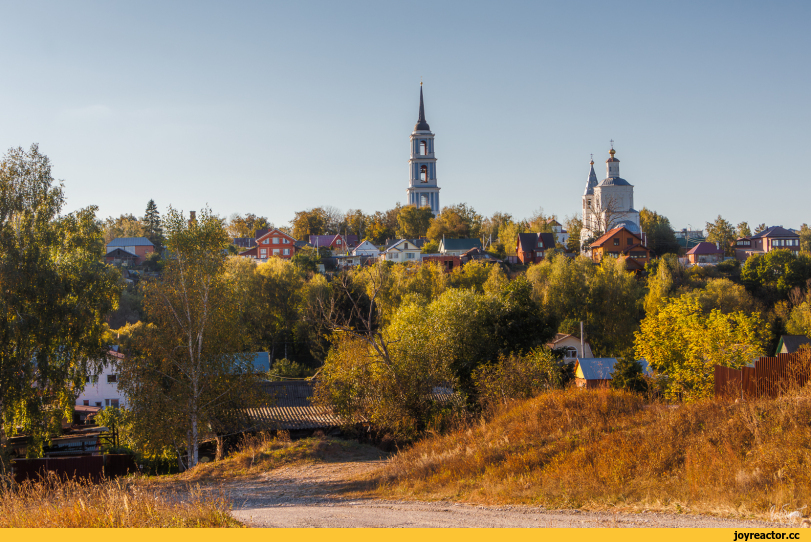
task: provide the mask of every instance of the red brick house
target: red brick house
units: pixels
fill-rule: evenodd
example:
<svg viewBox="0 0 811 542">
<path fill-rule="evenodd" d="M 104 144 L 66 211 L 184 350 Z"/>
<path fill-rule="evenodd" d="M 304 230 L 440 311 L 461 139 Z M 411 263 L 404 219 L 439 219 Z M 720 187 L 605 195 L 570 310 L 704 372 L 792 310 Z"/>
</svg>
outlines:
<svg viewBox="0 0 811 542">
<path fill-rule="evenodd" d="M 612 229 L 596 240 L 590 245 L 592 258 L 595 263 L 599 263 L 606 257 L 616 258 L 623 257 L 626 262 L 626 268 L 630 271 L 641 271 L 651 258 L 651 251 L 643 243 L 642 236 L 633 232 L 623 226 Z"/>
<path fill-rule="evenodd" d="M 706 263 L 719 263 L 723 261 L 724 257 L 724 251 L 717 247 L 716 243 L 706 242 L 700 242 L 686 253 L 688 260 L 691 264 Z"/>
<path fill-rule="evenodd" d="M 555 234 L 551 233 L 520 233 L 517 238 L 516 251 L 518 259 L 524 264 L 533 263 L 537 263 L 543 260 L 546 252 L 547 251 L 555 248 Z"/>
<path fill-rule="evenodd" d="M 240 253 L 239 256 L 253 258 L 260 261 L 265 261 L 274 256 L 289 260 L 295 254 L 296 248 L 295 244 L 296 240 L 291 236 L 277 229 L 271 229 L 256 239 L 256 246 Z"/>
<path fill-rule="evenodd" d="M 114 263 L 125 260 L 135 265 L 139 265 L 143 263 L 148 254 L 155 252 L 155 248 L 152 242 L 148 239 L 144 237 L 130 237 L 126 238 L 117 238 L 108 243 L 106 249 L 107 254 L 104 260 L 108 263 Z"/>
<path fill-rule="evenodd" d="M 773 226 L 754 235 L 749 237 L 743 237 L 736 240 L 733 245 L 735 252 L 736 259 L 742 262 L 746 260 L 749 256 L 757 254 L 764 254 L 777 249 L 789 249 L 796 257 L 800 250 L 799 235 L 793 232 L 778 226 Z"/>
</svg>

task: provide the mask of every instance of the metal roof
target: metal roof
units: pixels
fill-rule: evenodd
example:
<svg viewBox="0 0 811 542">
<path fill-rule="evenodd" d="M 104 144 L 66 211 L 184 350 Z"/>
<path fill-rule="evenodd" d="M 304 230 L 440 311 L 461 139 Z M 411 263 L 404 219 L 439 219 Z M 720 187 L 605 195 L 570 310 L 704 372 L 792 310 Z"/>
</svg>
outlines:
<svg viewBox="0 0 811 542">
<path fill-rule="evenodd" d="M 578 363 L 586 380 L 608 380 L 612 378 L 613 368 L 617 362 L 617 358 L 577 358 L 576 362 Z"/>
<path fill-rule="evenodd" d="M 154 244 L 145 237 L 127 237 L 125 238 L 117 238 L 111 241 L 107 245 L 108 247 L 129 246 L 154 246 Z"/>
<path fill-rule="evenodd" d="M 482 248 L 482 242 L 478 239 L 442 239 L 441 244 L 445 250 L 461 250 L 466 251 L 475 247 Z"/>
<path fill-rule="evenodd" d="M 723 254 L 723 250 L 718 248 L 715 243 L 707 242 L 701 242 L 685 253 L 688 254 L 702 255 L 707 254 Z"/>
<path fill-rule="evenodd" d="M 617 177 L 613 178 L 607 178 L 602 181 L 599 186 L 632 186 L 629 182 L 624 179 Z"/>
<path fill-rule="evenodd" d="M 772 226 L 752 236 L 752 238 L 773 237 L 799 237 L 797 234 L 782 227 L 778 226 Z"/>
</svg>

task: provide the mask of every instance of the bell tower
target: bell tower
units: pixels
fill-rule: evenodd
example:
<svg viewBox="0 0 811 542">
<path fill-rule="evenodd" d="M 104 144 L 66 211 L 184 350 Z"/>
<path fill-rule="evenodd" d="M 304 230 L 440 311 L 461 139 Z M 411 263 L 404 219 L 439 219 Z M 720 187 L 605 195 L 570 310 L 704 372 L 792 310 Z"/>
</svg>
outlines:
<svg viewBox="0 0 811 542">
<path fill-rule="evenodd" d="M 407 204 L 419 207 L 430 207 L 435 216 L 440 212 L 439 197 L 439 189 L 436 177 L 436 160 L 434 152 L 434 136 L 425 118 L 422 84 L 420 82 L 420 100 L 418 120 L 410 137 L 411 145 L 411 150 L 409 162 L 409 186 L 407 190 Z"/>
</svg>

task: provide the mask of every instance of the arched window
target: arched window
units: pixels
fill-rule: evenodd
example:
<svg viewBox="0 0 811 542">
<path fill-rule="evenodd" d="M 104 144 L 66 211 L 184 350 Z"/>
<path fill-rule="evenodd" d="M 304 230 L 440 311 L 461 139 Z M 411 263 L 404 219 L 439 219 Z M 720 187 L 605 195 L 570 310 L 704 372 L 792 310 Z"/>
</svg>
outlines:
<svg viewBox="0 0 811 542">
<path fill-rule="evenodd" d="M 425 207 L 429 206 L 429 199 L 427 194 L 421 194 L 420 196 L 420 200 L 419 207 Z"/>
<path fill-rule="evenodd" d="M 423 155 L 427 155 L 428 153 L 428 148 L 427 141 L 421 139 L 420 144 L 420 154 Z"/>
<path fill-rule="evenodd" d="M 426 165 L 422 165 L 421 167 L 420 165 L 420 179 L 421 183 L 428 183 L 428 168 Z"/>
</svg>

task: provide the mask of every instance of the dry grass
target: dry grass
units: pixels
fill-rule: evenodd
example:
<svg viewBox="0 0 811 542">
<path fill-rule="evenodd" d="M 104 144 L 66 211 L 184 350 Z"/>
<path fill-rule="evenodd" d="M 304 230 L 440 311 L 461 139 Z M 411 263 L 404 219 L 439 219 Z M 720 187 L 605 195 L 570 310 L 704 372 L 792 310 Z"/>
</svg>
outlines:
<svg viewBox="0 0 811 542">
<path fill-rule="evenodd" d="M 146 484 L 143 479 L 130 477 L 104 481 L 98 484 L 86 483 L 74 480 L 63 480 L 53 475 L 37 483 L 27 482 L 21 485 L 0 484 L 0 528 L 19 527 L 78 527 L 87 528 L 110 527 L 241 527 L 240 523 L 229 515 L 230 505 L 222 498 L 204 494 L 197 488 L 188 486 L 172 491 L 160 491 Z"/>
<path fill-rule="evenodd" d="M 246 438 L 236 452 L 221 461 L 202 464 L 184 473 L 166 478 L 167 481 L 176 481 L 202 483 L 220 482 L 253 476 L 288 464 L 342 460 L 364 453 L 368 447 L 355 442 L 317 436 L 293 441 L 283 433 L 278 437 L 262 434 Z"/>
<path fill-rule="evenodd" d="M 738 403 L 704 402 L 676 406 L 649 404 L 633 394 L 608 390 L 588 391 L 574 389 L 553 392 L 511 405 L 490 419 L 462 431 L 428 439 L 392 459 L 384 470 L 379 494 L 449 499 L 488 503 L 520 503 L 558 507 L 633 509 L 651 509 L 765 517 L 772 505 L 798 509 L 811 502 L 811 393 L 807 390 L 777 399 Z"/>
</svg>

